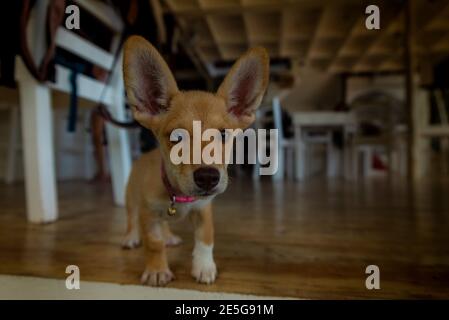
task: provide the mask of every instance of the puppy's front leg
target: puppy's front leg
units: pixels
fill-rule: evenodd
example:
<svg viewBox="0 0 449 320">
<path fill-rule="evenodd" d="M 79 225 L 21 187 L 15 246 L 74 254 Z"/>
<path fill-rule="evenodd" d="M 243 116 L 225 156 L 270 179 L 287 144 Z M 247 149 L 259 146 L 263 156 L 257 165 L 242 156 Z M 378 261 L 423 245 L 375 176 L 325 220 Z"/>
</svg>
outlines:
<svg viewBox="0 0 449 320">
<path fill-rule="evenodd" d="M 167 260 L 164 237 L 163 235 L 162 222 L 153 218 L 150 214 L 141 212 L 140 216 L 141 222 L 141 232 L 146 254 L 146 266 L 141 278 L 141 283 L 153 286 L 163 286 L 175 278 L 169 268 Z"/>
<path fill-rule="evenodd" d="M 193 252 L 192 275 L 198 282 L 203 283 L 210 284 L 214 282 L 217 274 L 217 269 L 213 257 L 213 239 L 214 235 L 212 211 L 212 206 L 210 204 L 200 210 L 194 211 L 192 216 L 195 229 L 195 243 Z"/>
</svg>

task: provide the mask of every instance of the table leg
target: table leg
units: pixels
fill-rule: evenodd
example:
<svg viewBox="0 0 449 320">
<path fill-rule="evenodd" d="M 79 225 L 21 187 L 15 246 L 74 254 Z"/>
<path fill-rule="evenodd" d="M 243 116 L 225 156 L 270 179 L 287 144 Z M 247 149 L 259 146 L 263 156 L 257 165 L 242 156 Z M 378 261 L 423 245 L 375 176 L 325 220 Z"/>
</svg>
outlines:
<svg viewBox="0 0 449 320">
<path fill-rule="evenodd" d="M 301 128 L 298 124 L 295 127 L 294 137 L 295 141 L 295 152 L 296 156 L 295 159 L 295 178 L 300 181 L 304 180 L 305 176 L 305 158 L 304 147 L 303 142 L 301 136 Z"/>
</svg>

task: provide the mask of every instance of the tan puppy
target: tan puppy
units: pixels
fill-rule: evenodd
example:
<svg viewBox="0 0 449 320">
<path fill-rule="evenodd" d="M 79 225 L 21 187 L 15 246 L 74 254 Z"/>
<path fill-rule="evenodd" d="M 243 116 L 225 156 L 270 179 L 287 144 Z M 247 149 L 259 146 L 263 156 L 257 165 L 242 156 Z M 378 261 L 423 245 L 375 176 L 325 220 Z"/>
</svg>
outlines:
<svg viewBox="0 0 449 320">
<path fill-rule="evenodd" d="M 133 36 L 125 43 L 123 69 L 126 92 L 136 120 L 154 133 L 159 143 L 159 149 L 143 155 L 133 166 L 126 192 L 126 202 L 128 217 L 127 233 L 123 245 L 127 248 L 133 248 L 143 242 L 147 256 L 145 269 L 141 278 L 143 283 L 153 285 L 164 285 L 174 278 L 167 261 L 165 245 L 178 245 L 181 240 L 170 232 L 167 222 L 191 213 L 195 229 L 195 246 L 193 252 L 192 276 L 199 282 L 208 284 L 214 282 L 217 272 L 213 256 L 214 231 L 213 226 L 211 201 L 216 195 L 225 191 L 228 181 L 226 164 L 215 164 L 207 166 L 203 164 L 173 164 L 170 158 L 170 149 L 176 142 L 170 141 L 170 135 L 174 129 L 184 128 L 192 135 L 193 120 L 201 121 L 202 129 L 213 128 L 220 130 L 242 128 L 246 128 L 254 121 L 256 108 L 259 106 L 268 83 L 269 73 L 269 59 L 265 49 L 261 48 L 251 49 L 236 62 L 215 94 L 198 91 L 180 91 L 166 63 L 153 46 L 141 37 Z"/>
</svg>

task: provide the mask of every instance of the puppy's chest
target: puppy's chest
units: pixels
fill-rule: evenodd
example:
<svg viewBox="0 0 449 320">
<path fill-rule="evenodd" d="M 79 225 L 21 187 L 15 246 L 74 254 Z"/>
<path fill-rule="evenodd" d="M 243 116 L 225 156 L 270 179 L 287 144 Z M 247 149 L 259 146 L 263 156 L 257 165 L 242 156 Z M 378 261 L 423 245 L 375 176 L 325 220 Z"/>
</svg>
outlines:
<svg viewBox="0 0 449 320">
<path fill-rule="evenodd" d="M 184 218 L 193 210 L 198 210 L 205 206 L 209 201 L 203 200 L 198 200 L 194 202 L 190 203 L 175 203 L 173 207 L 174 209 L 174 214 L 170 215 L 169 212 L 170 205 L 170 201 L 160 201 L 154 202 L 150 204 L 152 211 L 156 213 L 161 219 L 173 221 L 179 220 Z"/>
</svg>

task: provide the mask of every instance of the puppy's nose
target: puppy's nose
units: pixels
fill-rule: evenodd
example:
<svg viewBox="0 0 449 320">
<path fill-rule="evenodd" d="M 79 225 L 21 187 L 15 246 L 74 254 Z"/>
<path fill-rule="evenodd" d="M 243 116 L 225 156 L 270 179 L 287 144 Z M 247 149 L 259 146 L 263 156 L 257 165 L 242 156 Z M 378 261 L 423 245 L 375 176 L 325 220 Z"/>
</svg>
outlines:
<svg viewBox="0 0 449 320">
<path fill-rule="evenodd" d="M 220 172 L 216 169 L 212 167 L 203 167 L 194 171 L 193 175 L 194 177 L 194 181 L 197 186 L 203 190 L 208 191 L 209 191 L 215 187 L 219 182 L 220 178 Z"/>
</svg>

